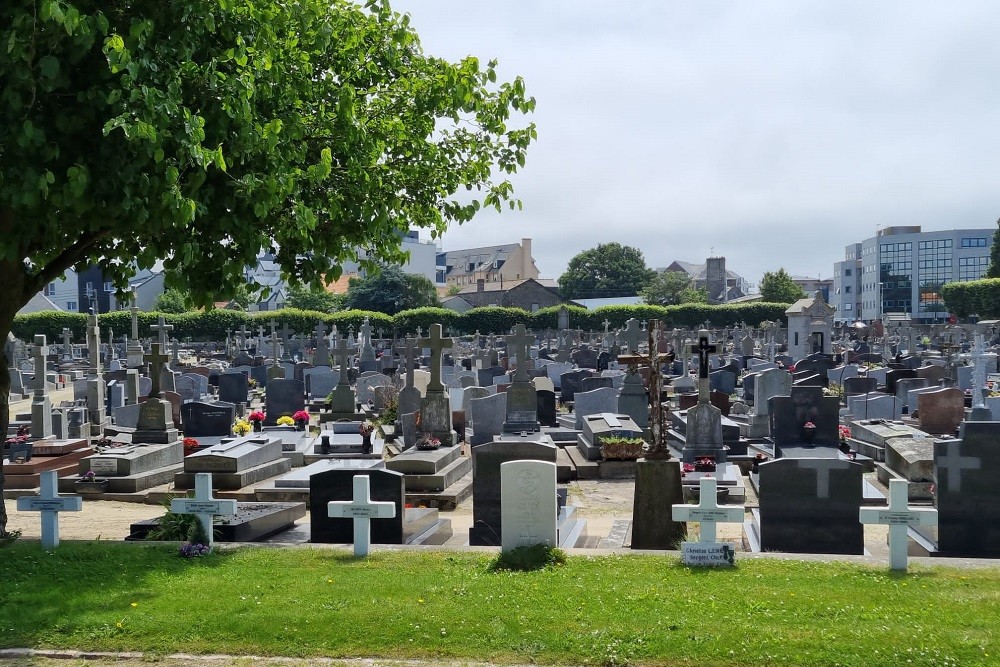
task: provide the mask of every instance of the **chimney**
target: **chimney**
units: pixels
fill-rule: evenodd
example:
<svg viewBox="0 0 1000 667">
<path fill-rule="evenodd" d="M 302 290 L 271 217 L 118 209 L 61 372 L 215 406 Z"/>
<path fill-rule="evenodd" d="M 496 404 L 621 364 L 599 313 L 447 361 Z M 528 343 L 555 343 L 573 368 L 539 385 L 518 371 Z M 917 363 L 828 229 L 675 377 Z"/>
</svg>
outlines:
<svg viewBox="0 0 1000 667">
<path fill-rule="evenodd" d="M 484 292 L 485 288 L 485 279 L 479 278 L 481 279 L 477 279 L 477 292 Z"/>
<path fill-rule="evenodd" d="M 522 250 L 522 257 L 521 278 L 526 279 L 534 277 L 533 261 L 532 254 L 532 240 L 529 238 L 522 238 L 521 244 Z"/>
</svg>

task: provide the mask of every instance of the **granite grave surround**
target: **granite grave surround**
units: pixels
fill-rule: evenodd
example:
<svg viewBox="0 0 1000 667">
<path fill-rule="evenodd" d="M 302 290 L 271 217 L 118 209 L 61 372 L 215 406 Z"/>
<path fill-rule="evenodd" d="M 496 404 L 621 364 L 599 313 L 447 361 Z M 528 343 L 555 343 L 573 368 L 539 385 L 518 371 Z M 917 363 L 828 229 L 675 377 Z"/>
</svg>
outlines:
<svg viewBox="0 0 1000 667">
<path fill-rule="evenodd" d="M 172 481 L 175 473 L 181 471 L 183 463 L 183 445 L 179 440 L 171 444 L 159 445 L 130 445 L 106 450 L 100 453 L 82 459 L 79 464 L 80 476 L 60 478 L 59 482 L 60 492 L 72 492 L 76 481 L 88 471 L 93 471 L 97 477 L 108 479 L 107 493 L 137 493 Z"/>
<path fill-rule="evenodd" d="M 291 468 L 291 461 L 283 457 L 280 439 L 255 435 L 237 439 L 200 450 L 184 458 L 182 471 L 174 475 L 174 486 L 178 489 L 193 489 L 196 473 L 211 472 L 213 489 L 237 490 L 253 484 L 288 472 Z"/>
</svg>

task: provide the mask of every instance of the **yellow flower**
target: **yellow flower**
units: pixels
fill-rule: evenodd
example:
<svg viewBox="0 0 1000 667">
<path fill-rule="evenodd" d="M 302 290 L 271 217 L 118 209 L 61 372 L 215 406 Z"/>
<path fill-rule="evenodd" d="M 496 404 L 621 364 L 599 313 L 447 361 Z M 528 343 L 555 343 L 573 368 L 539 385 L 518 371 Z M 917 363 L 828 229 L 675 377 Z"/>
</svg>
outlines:
<svg viewBox="0 0 1000 667">
<path fill-rule="evenodd" d="M 136 602 L 132 602 L 130 606 L 134 608 L 138 606 L 138 603 Z"/>
</svg>

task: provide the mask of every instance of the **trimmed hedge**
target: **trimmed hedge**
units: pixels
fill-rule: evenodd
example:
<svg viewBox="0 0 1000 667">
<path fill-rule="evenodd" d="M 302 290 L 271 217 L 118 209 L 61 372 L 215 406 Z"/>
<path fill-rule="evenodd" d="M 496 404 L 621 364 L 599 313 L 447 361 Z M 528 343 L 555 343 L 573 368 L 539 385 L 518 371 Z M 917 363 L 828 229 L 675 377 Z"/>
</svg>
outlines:
<svg viewBox="0 0 1000 667">
<path fill-rule="evenodd" d="M 474 308 L 462 314 L 447 309 L 426 307 L 399 312 L 395 317 L 378 312 L 354 310 L 340 311 L 332 314 L 294 309 L 248 313 L 241 311 L 217 309 L 211 311 L 176 314 L 142 312 L 138 313 L 140 338 L 155 337 L 149 326 L 156 324 L 160 315 L 173 327 L 172 336 L 182 340 L 204 341 L 225 339 L 228 333 L 245 327 L 253 333 L 262 325 L 269 334 L 271 319 L 299 334 L 311 335 L 319 321 L 324 322 L 328 332 L 334 323 L 343 335 L 351 325 L 356 333 L 367 316 L 374 331 L 380 329 L 388 336 L 393 330 L 402 335 L 415 333 L 418 326 L 426 333 L 433 322 L 459 334 L 506 334 L 518 323 L 537 331 L 557 328 L 559 307 L 544 308 L 533 313 L 517 308 L 491 307 Z M 707 323 L 716 327 L 741 325 L 758 326 L 765 321 L 785 322 L 786 304 L 755 302 L 714 306 L 703 304 L 688 304 L 677 306 L 604 306 L 591 311 L 577 306 L 568 306 L 570 328 L 603 332 L 605 320 L 613 328 L 621 328 L 630 317 L 642 320 L 661 319 L 668 328 L 680 327 L 693 328 Z M 12 331 L 19 339 L 30 342 L 35 333 L 45 334 L 50 344 L 61 343 L 63 327 L 70 328 L 74 342 L 83 342 L 86 334 L 86 314 L 44 311 L 16 316 Z M 1000 316 L 1000 279 L 950 284 L 943 289 L 946 300 L 970 299 L 980 316 Z M 108 326 L 114 329 L 115 338 L 131 334 L 131 317 L 128 310 L 98 315 L 103 338 L 106 342 Z M 952 312 L 958 312 L 949 302 Z"/>
<path fill-rule="evenodd" d="M 977 315 L 981 318 L 992 319 L 1000 317 L 1000 278 L 992 278 L 973 281 L 948 283 L 942 286 L 941 294 L 949 312 L 961 317 L 967 317 L 971 315 Z"/>
</svg>

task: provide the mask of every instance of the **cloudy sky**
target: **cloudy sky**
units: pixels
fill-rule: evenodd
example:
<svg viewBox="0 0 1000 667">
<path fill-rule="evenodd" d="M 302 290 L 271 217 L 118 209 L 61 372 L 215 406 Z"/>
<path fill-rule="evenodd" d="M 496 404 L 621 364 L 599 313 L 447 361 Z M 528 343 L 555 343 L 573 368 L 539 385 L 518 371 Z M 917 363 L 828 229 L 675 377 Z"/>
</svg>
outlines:
<svg viewBox="0 0 1000 667">
<path fill-rule="evenodd" d="M 426 53 L 455 60 L 468 55 L 499 59 L 502 77 L 522 76 L 537 102 L 538 141 L 529 149 L 527 166 L 512 179 L 525 210 L 500 214 L 486 212 L 444 234 L 444 247 L 453 249 L 531 239 L 541 276 L 557 278 L 575 253 L 614 240 L 641 248 L 650 266 L 662 267 L 677 259 L 699 263 L 711 254 L 726 256 L 728 267 L 756 284 L 764 272 L 782 267 L 797 275 L 829 277 L 846 244 L 875 235 L 876 228 L 915 223 L 926 229 L 994 228 L 1000 212 L 1000 2 L 739 1 L 445 0 L 394 0 L 393 8 L 410 14 Z"/>
</svg>

